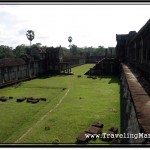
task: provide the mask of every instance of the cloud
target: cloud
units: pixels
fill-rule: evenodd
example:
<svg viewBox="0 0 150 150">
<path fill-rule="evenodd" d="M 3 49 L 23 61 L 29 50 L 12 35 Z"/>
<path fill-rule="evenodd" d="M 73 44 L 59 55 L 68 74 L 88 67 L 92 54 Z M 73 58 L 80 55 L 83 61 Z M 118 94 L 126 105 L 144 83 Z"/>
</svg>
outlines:
<svg viewBox="0 0 150 150">
<path fill-rule="evenodd" d="M 22 35 L 21 36 L 26 34 L 27 30 L 24 28 L 23 28 L 18 31 L 18 35 Z"/>
<path fill-rule="evenodd" d="M 29 45 L 29 41 L 26 37 L 26 31 L 30 29 L 35 31 L 35 38 L 31 43 L 42 43 L 43 45 L 54 46 L 58 46 L 60 45 L 68 47 L 68 36 L 74 37 L 72 43 L 77 45 L 81 47 L 88 46 L 97 46 L 101 45 L 106 47 L 109 46 L 116 46 L 116 34 L 127 34 L 130 30 L 134 30 L 138 31 L 146 22 L 149 18 L 150 10 L 150 5 L 0 5 L 0 43 L 6 44 L 14 47 L 18 45 L 23 44 Z"/>
<path fill-rule="evenodd" d="M 36 38 L 41 39 L 48 39 L 50 37 L 46 36 L 39 36 Z"/>
</svg>

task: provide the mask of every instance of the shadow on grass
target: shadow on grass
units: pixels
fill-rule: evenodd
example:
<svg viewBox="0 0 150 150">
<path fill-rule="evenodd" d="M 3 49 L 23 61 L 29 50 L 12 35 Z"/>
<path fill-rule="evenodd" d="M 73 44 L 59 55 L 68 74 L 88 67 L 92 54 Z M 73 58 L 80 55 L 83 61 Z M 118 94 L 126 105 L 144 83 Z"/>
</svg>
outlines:
<svg viewBox="0 0 150 150">
<path fill-rule="evenodd" d="M 69 76 L 71 74 L 62 74 L 50 73 L 52 74 L 47 74 L 38 76 L 37 79 L 45 79 L 53 77 L 60 77 Z"/>
<path fill-rule="evenodd" d="M 109 82 L 108 83 L 108 84 L 115 83 L 119 84 L 120 86 L 120 83 L 119 78 L 115 76 L 111 76 L 110 78 L 111 78 Z"/>
<path fill-rule="evenodd" d="M 110 79 L 108 83 L 109 84 L 114 83 L 118 83 L 116 84 L 120 85 L 119 77 L 118 77 L 114 75 L 104 75 L 106 76 L 98 75 L 91 75 L 89 78 L 93 79 L 94 77 L 95 79 L 98 78 L 100 80 L 104 79 L 108 79 L 109 78 Z M 88 77 L 88 76 L 87 75 L 87 77 Z"/>
</svg>

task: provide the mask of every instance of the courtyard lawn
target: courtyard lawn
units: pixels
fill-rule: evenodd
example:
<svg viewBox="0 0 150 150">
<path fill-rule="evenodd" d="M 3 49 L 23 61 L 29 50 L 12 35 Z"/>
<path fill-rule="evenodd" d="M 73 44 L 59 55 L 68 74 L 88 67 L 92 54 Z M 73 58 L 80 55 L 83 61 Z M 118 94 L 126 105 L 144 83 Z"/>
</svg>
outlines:
<svg viewBox="0 0 150 150">
<path fill-rule="evenodd" d="M 120 86 L 119 79 L 115 77 L 111 76 L 104 77 L 100 77 L 96 79 L 87 78 L 84 74 L 90 68 L 95 64 L 86 64 L 78 67 L 72 68 L 72 72 L 76 74 L 65 76 L 56 76 L 50 77 L 43 79 L 36 79 L 29 81 L 20 83 L 18 86 L 9 87 L 4 89 L 0 89 L 0 96 L 12 96 L 15 98 L 13 100 L 9 100 L 5 102 L 0 102 L 0 111 L 1 109 L 0 118 L 1 121 L 0 126 L 0 143 L 43 143 L 47 144 L 56 143 L 75 144 L 76 138 L 78 134 L 89 128 L 93 122 L 97 121 L 101 121 L 104 125 L 103 132 L 107 132 L 110 127 L 115 126 L 120 129 Z M 47 102 L 41 101 L 35 104 L 31 104 L 26 102 L 17 103 L 16 100 L 17 97 L 43 97 L 47 98 Z M 96 143 L 108 143 L 99 139 L 90 141 L 91 144 Z M 81 75 L 81 78 L 76 76 Z M 65 91 L 61 89 L 66 88 Z"/>
</svg>

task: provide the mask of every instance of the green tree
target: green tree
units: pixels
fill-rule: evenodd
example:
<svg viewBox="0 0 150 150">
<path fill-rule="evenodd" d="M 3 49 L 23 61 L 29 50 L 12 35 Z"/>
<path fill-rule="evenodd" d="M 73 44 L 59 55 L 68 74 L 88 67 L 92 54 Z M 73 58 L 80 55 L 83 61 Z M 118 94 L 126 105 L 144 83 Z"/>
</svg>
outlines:
<svg viewBox="0 0 150 150">
<path fill-rule="evenodd" d="M 37 44 L 33 44 L 36 45 L 38 47 L 42 47 L 42 44 L 40 43 L 35 43 Z"/>
<path fill-rule="evenodd" d="M 98 46 L 98 48 L 94 48 L 93 51 L 93 56 L 104 56 L 105 54 L 105 48 L 102 46 Z"/>
<path fill-rule="evenodd" d="M 26 47 L 23 43 L 22 45 L 18 45 L 13 51 L 14 56 L 17 58 L 26 53 Z"/>
<path fill-rule="evenodd" d="M 61 47 L 63 51 L 63 56 L 70 56 L 71 55 L 70 50 L 64 47 Z"/>
<path fill-rule="evenodd" d="M 0 59 L 7 58 L 13 58 L 14 56 L 13 57 L 12 47 L 7 46 L 3 45 L 0 45 Z"/>
<path fill-rule="evenodd" d="M 71 44 L 70 52 L 72 55 L 76 55 L 79 54 L 78 51 L 78 47 L 77 46 L 73 44 L 72 46 Z"/>
<path fill-rule="evenodd" d="M 33 30 L 28 30 L 26 34 L 27 38 L 30 42 L 30 46 L 31 46 L 31 42 L 34 38 L 35 37 L 34 32 Z"/>
<path fill-rule="evenodd" d="M 69 46 L 71 49 L 71 44 L 72 40 L 73 40 L 71 36 L 70 37 L 69 35 L 68 40 L 70 44 Z"/>
<path fill-rule="evenodd" d="M 42 44 L 40 43 L 36 43 L 36 44 L 31 45 L 33 46 L 26 46 L 25 49 L 25 53 L 29 55 L 33 56 L 37 58 L 40 58 L 40 48 L 43 47 L 41 48 L 46 48 L 46 46 L 42 46 Z"/>
<path fill-rule="evenodd" d="M 40 48 L 39 44 L 34 44 L 31 46 L 26 48 L 27 52 L 27 54 L 31 55 L 32 56 L 37 59 L 41 58 L 40 57 Z"/>
</svg>

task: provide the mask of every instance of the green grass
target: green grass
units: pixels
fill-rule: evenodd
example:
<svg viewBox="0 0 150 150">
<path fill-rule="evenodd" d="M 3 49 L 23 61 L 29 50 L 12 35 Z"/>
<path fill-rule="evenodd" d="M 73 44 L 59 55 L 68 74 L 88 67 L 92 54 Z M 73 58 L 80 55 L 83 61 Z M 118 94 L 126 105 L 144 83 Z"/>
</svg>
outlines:
<svg viewBox="0 0 150 150">
<path fill-rule="evenodd" d="M 77 135 L 86 129 L 88 129 L 94 121 L 100 121 L 104 123 L 103 132 L 106 132 L 110 127 L 115 126 L 120 129 L 120 93 L 119 89 L 120 85 L 119 81 L 116 77 L 110 76 L 104 77 L 100 77 L 96 79 L 87 78 L 84 74 L 90 68 L 94 65 L 92 64 L 87 64 L 71 69 L 76 75 L 64 76 L 56 76 L 43 79 L 35 79 L 27 82 L 23 82 L 17 87 L 11 87 L 0 90 L 0 96 L 12 96 L 15 98 L 13 100 L 9 100 L 6 102 L 0 102 L 0 111 L 1 109 L 0 118 L 1 122 L 0 125 L 0 143 L 12 143 L 14 142 L 31 127 L 34 129 L 18 142 L 20 143 L 51 143 L 55 142 L 64 143 L 70 143 L 74 144 L 76 140 Z M 23 96 L 42 97 L 47 97 L 47 102 L 40 101 L 39 103 L 33 104 L 23 102 L 19 103 L 15 101 L 17 97 L 25 97 Z M 65 94 L 68 89 L 70 89 L 68 95 L 64 98 L 62 102 L 59 106 L 40 122 L 36 124 L 37 121 L 50 110 L 55 107 L 61 98 Z M 96 141 L 92 141 L 89 143 L 106 143 L 98 139 Z M 83 75 L 78 79 L 77 75 Z M 63 92 L 62 88 L 67 88 Z M 114 109 L 115 112 L 110 110 Z"/>
</svg>

